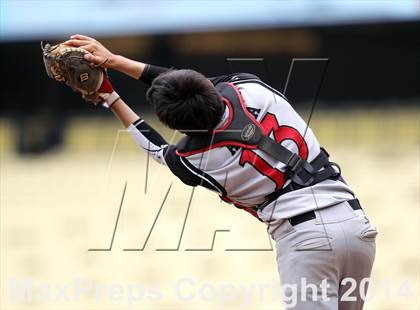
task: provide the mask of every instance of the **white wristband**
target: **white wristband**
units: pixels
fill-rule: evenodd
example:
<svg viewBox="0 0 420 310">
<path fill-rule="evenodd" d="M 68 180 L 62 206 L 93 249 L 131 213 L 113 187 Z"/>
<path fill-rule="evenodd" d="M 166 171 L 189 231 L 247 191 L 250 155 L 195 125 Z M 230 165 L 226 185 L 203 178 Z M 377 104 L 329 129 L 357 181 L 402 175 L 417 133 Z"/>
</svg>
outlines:
<svg viewBox="0 0 420 310">
<path fill-rule="evenodd" d="M 120 97 L 116 91 L 111 92 L 113 93 L 100 93 L 100 96 L 105 100 L 102 102 L 102 106 L 108 109 L 111 108 L 111 107 Z"/>
</svg>

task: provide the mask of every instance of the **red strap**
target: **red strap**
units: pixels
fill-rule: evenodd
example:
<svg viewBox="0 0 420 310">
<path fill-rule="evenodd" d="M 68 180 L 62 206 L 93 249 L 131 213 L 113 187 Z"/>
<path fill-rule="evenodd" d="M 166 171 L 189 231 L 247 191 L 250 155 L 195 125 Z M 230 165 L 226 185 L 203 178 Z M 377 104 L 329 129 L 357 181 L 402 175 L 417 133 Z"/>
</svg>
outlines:
<svg viewBox="0 0 420 310">
<path fill-rule="evenodd" d="M 103 93 L 112 93 L 114 91 L 111 83 L 106 75 L 106 73 L 103 73 L 103 81 L 99 89 L 98 88 L 98 92 Z"/>
</svg>

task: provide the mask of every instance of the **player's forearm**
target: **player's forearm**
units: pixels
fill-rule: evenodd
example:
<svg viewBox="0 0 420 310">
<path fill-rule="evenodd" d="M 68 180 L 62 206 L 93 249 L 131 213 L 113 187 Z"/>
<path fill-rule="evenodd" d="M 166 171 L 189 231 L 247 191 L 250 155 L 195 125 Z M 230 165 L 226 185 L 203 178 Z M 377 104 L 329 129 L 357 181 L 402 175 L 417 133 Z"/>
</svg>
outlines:
<svg viewBox="0 0 420 310">
<path fill-rule="evenodd" d="M 160 74 L 165 72 L 169 70 L 168 68 L 147 64 L 126 58 L 126 57 L 118 55 L 114 55 L 110 61 L 109 68 L 119 71 L 135 79 L 137 79 L 150 86 L 154 79 Z"/>
<path fill-rule="evenodd" d="M 135 79 L 139 79 L 142 75 L 145 68 L 146 64 L 133 60 L 130 59 L 120 55 L 114 55 L 110 60 L 109 67 L 113 69 L 121 72 Z"/>
<path fill-rule="evenodd" d="M 128 130 L 128 132 L 132 137 L 138 146 L 147 152 L 153 159 L 162 164 L 165 164 L 164 155 L 165 150 L 168 144 L 162 136 L 143 120 L 122 100 L 118 99 L 111 107 L 111 108 L 114 113 L 121 121 Z"/>
<path fill-rule="evenodd" d="M 109 68 L 113 69 L 121 72 L 131 77 L 142 81 L 147 85 L 151 85 L 152 81 L 160 74 L 165 72 L 169 70 L 168 68 L 147 64 L 130 59 L 120 55 L 115 55 L 110 59 Z"/>
<path fill-rule="evenodd" d="M 127 129 L 132 123 L 133 123 L 140 118 L 122 99 L 118 99 L 113 105 L 112 103 L 111 109 L 115 115 L 123 124 Z"/>
</svg>

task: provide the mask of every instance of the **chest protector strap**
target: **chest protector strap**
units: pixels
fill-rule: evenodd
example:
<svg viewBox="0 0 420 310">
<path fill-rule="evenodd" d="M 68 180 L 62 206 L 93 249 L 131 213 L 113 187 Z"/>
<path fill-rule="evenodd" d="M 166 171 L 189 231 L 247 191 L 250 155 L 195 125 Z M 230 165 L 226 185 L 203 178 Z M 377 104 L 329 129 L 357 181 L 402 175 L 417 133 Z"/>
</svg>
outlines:
<svg viewBox="0 0 420 310">
<path fill-rule="evenodd" d="M 329 154 L 321 147 L 321 153 L 310 163 L 264 134 L 261 124 L 249 113 L 237 88 L 232 83 L 220 83 L 216 87 L 221 95 L 229 110 L 229 118 L 226 124 L 221 128 L 210 132 L 194 133 L 181 139 L 177 146 L 177 154 L 180 156 L 188 156 L 201 153 L 214 148 L 226 146 L 234 146 L 249 149 L 259 149 L 286 165 L 286 174 L 292 181 L 291 186 L 287 186 L 288 190 L 279 190 L 286 192 L 296 189 L 313 185 L 327 179 L 336 178 L 340 178 L 340 171 L 339 166 L 328 161 Z M 338 169 L 333 169 L 334 165 Z"/>
</svg>

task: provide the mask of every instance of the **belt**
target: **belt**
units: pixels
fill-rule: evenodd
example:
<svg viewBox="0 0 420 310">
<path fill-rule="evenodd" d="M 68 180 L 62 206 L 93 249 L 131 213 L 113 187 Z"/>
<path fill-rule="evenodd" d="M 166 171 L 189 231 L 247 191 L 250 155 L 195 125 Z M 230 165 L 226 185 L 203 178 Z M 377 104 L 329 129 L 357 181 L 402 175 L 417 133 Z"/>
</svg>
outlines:
<svg viewBox="0 0 420 310">
<path fill-rule="evenodd" d="M 316 218 L 315 211 L 309 211 L 290 218 L 288 220 L 292 226 L 298 225 L 299 224 Z M 347 201 L 353 210 L 361 210 L 362 208 L 360 204 L 358 199 L 353 199 Z"/>
</svg>

